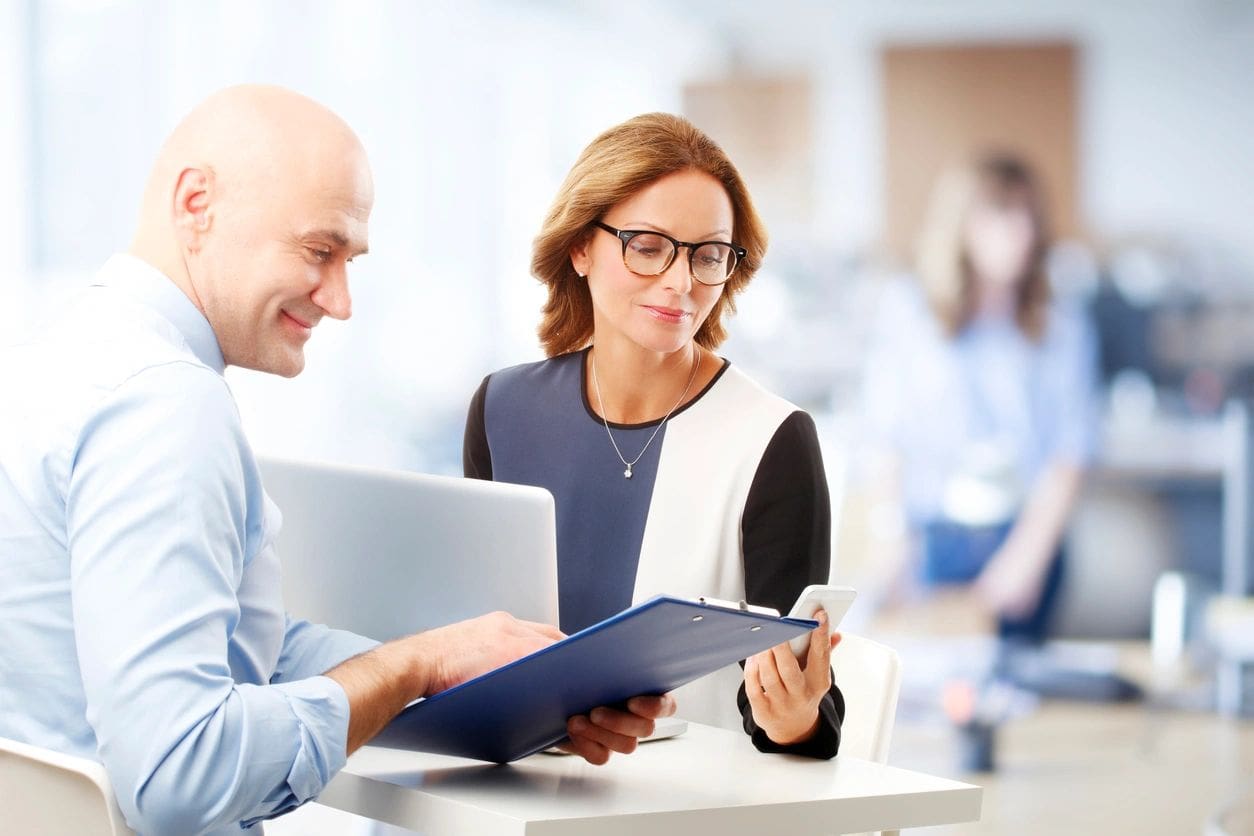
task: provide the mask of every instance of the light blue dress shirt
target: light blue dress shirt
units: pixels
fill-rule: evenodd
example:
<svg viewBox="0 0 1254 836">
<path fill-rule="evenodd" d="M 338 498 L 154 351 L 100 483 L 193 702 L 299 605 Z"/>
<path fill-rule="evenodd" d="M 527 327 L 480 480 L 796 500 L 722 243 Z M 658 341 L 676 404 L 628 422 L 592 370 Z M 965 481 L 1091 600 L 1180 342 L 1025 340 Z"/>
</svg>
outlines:
<svg viewBox="0 0 1254 836">
<path fill-rule="evenodd" d="M 321 673 L 376 644 L 362 637 L 287 617 L 282 607 L 279 564 L 273 545 L 282 518 L 261 487 L 258 468 L 224 377 L 222 355 L 210 324 L 170 279 L 138 259 L 119 254 L 33 341 L 0 352 L 0 694 L 0 735 L 104 762 L 127 822 L 141 834 L 235 833 L 313 798 L 344 763 L 349 709 L 342 687 Z"/>
<path fill-rule="evenodd" d="M 905 506 L 910 522 L 921 523 L 942 518 L 943 493 L 955 475 L 968 466 L 967 457 L 974 444 L 995 442 L 1016 465 L 1019 494 L 1026 494 L 1051 462 L 1089 463 L 1096 453 L 1098 433 L 1097 353 L 1095 329 L 1082 310 L 1072 304 L 1057 301 L 1048 312 L 1046 330 L 1039 341 L 1031 340 L 1010 318 L 978 317 L 954 338 L 947 336 L 915 283 L 897 279 L 885 286 L 871 334 L 863 387 L 864 442 L 871 450 L 889 450 L 900 458 Z"/>
</svg>

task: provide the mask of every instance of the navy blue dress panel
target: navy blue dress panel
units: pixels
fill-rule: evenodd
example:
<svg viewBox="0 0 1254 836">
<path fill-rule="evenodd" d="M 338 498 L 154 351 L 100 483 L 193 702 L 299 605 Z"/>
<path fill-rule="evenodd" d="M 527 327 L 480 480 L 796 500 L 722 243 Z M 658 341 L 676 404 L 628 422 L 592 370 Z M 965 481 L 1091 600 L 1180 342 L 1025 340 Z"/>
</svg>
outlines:
<svg viewBox="0 0 1254 836">
<path fill-rule="evenodd" d="M 635 459 L 656 429 L 657 435 L 633 467 L 631 479 L 624 478 L 625 467 L 611 444 L 604 424 L 591 410 L 584 397 L 584 359 L 587 353 L 582 351 L 548 360 L 514 367 L 492 374 L 486 384 L 483 418 L 490 455 L 492 480 L 545 487 L 554 495 L 556 507 L 560 627 L 565 633 L 575 632 L 630 607 L 642 541 L 666 428 L 656 423 L 626 427 L 611 424 L 614 438 L 627 461 Z"/>
</svg>

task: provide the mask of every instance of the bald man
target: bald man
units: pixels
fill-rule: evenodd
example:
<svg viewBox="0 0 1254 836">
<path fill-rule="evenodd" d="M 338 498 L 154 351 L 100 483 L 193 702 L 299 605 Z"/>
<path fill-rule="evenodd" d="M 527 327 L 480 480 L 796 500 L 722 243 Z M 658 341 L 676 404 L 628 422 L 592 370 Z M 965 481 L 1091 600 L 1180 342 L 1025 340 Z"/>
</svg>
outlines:
<svg viewBox="0 0 1254 836">
<path fill-rule="evenodd" d="M 561 636 L 556 629 L 495 614 L 380 645 L 356 635 L 292 619 L 283 612 L 274 540 L 281 519 L 267 498 L 222 371 L 230 364 L 291 377 L 303 369 L 305 344 L 323 317 L 349 318 L 348 263 L 365 252 L 374 187 L 363 147 L 344 121 L 310 99 L 278 88 L 249 86 L 225 89 L 202 103 L 178 126 L 160 152 L 144 194 L 138 229 L 128 253 L 112 257 L 96 278 L 35 340 L 0 354 L 0 736 L 103 761 L 129 825 L 143 834 L 238 833 L 317 796 L 352 751 L 367 741 L 407 704 L 542 647 Z M 630 710 L 572 719 L 571 749 L 598 764 L 652 731 L 652 719 L 674 711 L 670 698 L 633 699 Z"/>
</svg>

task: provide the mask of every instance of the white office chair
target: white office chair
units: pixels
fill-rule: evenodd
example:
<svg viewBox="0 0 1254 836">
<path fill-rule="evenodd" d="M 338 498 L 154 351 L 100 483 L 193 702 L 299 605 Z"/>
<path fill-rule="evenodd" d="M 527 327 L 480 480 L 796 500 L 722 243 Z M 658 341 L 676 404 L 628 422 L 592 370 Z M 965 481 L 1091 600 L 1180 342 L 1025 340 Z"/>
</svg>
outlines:
<svg viewBox="0 0 1254 836">
<path fill-rule="evenodd" d="M 861 636 L 844 633 L 841 642 L 831 654 L 835 680 L 845 700 L 846 712 L 842 727 L 839 754 L 886 764 L 890 745 L 901 682 L 900 660 L 896 650 Z M 884 831 L 885 836 L 897 831 Z"/>
<path fill-rule="evenodd" d="M 94 761 L 7 739 L 0 737 L 0 811 L 6 821 L 5 832 L 51 836 L 133 836 L 119 809 L 107 775 L 102 765 Z"/>
<path fill-rule="evenodd" d="M 836 683 L 845 699 L 846 713 L 842 728 L 840 754 L 881 763 L 887 762 L 901 682 L 900 662 L 896 650 L 861 636 L 844 633 L 840 644 L 832 651 L 832 663 Z"/>
</svg>

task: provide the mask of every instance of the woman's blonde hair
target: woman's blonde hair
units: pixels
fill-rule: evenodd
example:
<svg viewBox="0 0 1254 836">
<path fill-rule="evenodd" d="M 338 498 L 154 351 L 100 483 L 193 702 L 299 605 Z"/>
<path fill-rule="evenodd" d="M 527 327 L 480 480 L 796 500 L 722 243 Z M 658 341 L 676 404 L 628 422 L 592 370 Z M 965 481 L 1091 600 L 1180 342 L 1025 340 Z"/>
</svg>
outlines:
<svg viewBox="0 0 1254 836">
<path fill-rule="evenodd" d="M 1033 340 L 1039 340 L 1044 332 L 1050 299 L 1050 286 L 1045 270 L 1045 259 L 1049 245 L 1049 232 L 1042 193 L 1028 165 L 1018 158 L 1004 154 L 988 154 L 965 166 L 948 171 L 939 181 L 934 191 L 918 246 L 918 272 L 929 303 L 947 335 L 955 336 L 963 330 L 974 315 L 976 302 L 975 278 L 966 248 L 965 228 L 972 209 L 981 204 L 1025 206 L 1032 220 L 1034 231 L 1032 246 L 1027 263 L 1015 286 L 1015 318 L 1020 329 Z"/>
<path fill-rule="evenodd" d="M 734 297 L 745 289 L 760 265 L 767 246 L 767 233 L 753 206 L 746 187 L 734 165 L 715 142 L 686 119 L 665 112 L 640 115 L 605 131 L 586 147 L 563 182 L 533 246 L 531 273 L 549 288 L 538 333 L 545 352 L 550 358 L 588 346 L 593 334 L 593 304 L 586 280 L 577 275 L 571 263 L 571 249 L 596 228 L 592 226 L 611 208 L 666 175 L 690 169 L 705 172 L 723 184 L 733 207 L 733 241 L 747 250 L 712 310 L 695 335 L 696 342 L 707 349 L 717 347 L 727 336 L 721 317 L 735 311 Z"/>
</svg>

